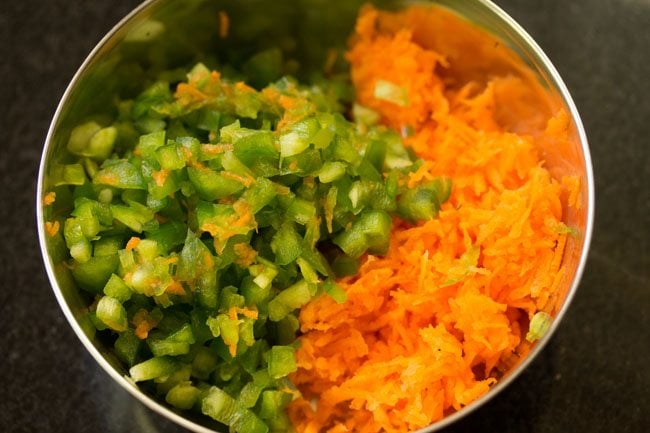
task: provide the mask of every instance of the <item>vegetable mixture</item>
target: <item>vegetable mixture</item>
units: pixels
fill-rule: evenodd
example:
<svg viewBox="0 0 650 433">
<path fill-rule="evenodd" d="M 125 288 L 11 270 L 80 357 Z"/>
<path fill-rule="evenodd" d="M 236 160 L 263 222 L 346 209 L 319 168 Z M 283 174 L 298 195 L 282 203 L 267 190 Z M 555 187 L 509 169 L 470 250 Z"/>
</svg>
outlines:
<svg viewBox="0 0 650 433">
<path fill-rule="evenodd" d="M 428 44 L 426 24 L 434 10 L 417 6 L 393 14 L 366 7 L 361 11 L 347 57 L 351 75 L 304 85 L 287 76 L 258 90 L 198 64 L 178 83 L 163 76 L 134 99 L 118 102 L 119 117 L 111 124 L 93 120 L 73 128 L 67 147 L 78 161 L 54 167 L 51 180 L 54 187 L 71 186 L 75 205 L 66 219 L 47 222 L 46 231 L 52 237 L 62 236 L 69 251 L 68 266 L 76 283 L 94 299 L 87 315 L 103 337 L 112 339 L 117 357 L 129 367 L 129 378 L 177 409 L 200 411 L 238 433 L 346 431 L 408 431 L 426 426 L 486 393 L 499 377 L 548 328 L 558 285 L 563 278 L 562 255 L 569 229 L 562 223 L 561 194 L 570 191 L 569 203 L 579 207 L 575 179 L 553 180 L 537 152 L 536 140 L 566 140 L 567 115 L 560 112 L 538 136 L 512 133 L 498 107 L 526 91 L 521 79 L 498 76 L 487 82 L 453 80 L 440 72 L 452 69 L 450 56 Z M 53 204 L 57 196 L 52 191 L 43 198 L 45 207 Z"/>
</svg>

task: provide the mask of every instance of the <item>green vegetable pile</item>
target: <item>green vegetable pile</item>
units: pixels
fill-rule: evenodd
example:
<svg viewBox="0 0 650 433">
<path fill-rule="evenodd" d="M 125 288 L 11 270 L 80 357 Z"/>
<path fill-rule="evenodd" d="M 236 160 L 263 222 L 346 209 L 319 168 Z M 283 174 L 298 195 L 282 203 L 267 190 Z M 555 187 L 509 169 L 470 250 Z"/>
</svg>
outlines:
<svg viewBox="0 0 650 433">
<path fill-rule="evenodd" d="M 67 148 L 77 161 L 55 167 L 51 178 L 54 186 L 73 185 L 74 208 L 62 227 L 69 254 L 69 268 L 78 285 L 95 298 L 88 315 L 103 337 L 114 339 L 115 354 L 130 368 L 129 377 L 179 409 L 196 409 L 241 433 L 284 431 L 290 426 L 284 409 L 298 392 L 287 376 L 296 370 L 297 310 L 316 296 L 328 296 L 345 303 L 346 294 L 335 282 L 336 277 L 355 274 L 362 254 L 383 254 L 388 249 L 393 215 L 412 222 L 433 218 L 450 193 L 450 183 L 443 178 L 406 189 L 407 175 L 421 165 L 404 147 L 399 135 L 377 124 L 377 114 L 361 106 L 353 107 L 354 123 L 342 114 L 349 108 L 349 88 L 336 81 L 305 87 L 286 77 L 258 91 L 240 82 L 229 81 L 199 64 L 180 82 L 158 81 L 134 99 L 118 102 L 118 117 L 109 123 L 93 120 L 73 128 Z"/>
</svg>

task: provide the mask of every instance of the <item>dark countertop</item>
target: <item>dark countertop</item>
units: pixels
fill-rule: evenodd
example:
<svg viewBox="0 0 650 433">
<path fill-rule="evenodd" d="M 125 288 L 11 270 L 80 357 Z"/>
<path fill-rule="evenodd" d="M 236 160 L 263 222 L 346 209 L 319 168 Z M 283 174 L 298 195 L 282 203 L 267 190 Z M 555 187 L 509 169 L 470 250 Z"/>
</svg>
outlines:
<svg viewBox="0 0 650 433">
<path fill-rule="evenodd" d="M 546 349 L 506 391 L 445 432 L 650 432 L 650 244 L 650 101 L 650 2 L 646 0 L 500 0 L 496 1 L 534 36 L 556 65 L 573 94 L 589 135 L 597 186 L 596 228 L 587 268 L 576 297 L 563 323 Z M 35 229 L 34 201 L 37 166 L 47 128 L 57 103 L 73 73 L 98 40 L 138 2 L 134 0 L 73 1 L 69 0 L 25 0 L 4 3 L 0 11 L 0 99 L 0 180 L 1 188 L 0 225 L 0 378 L 0 432 L 175 432 L 183 430 L 153 413 L 117 386 L 86 352 L 59 310 L 43 269 Z"/>
</svg>

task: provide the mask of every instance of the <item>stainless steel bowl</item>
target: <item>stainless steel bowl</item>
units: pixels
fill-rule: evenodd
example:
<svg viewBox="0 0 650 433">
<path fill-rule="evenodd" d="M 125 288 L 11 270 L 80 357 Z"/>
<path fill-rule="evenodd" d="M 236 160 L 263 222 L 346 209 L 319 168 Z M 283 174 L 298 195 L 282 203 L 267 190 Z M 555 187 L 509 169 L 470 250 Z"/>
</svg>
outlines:
<svg viewBox="0 0 650 433">
<path fill-rule="evenodd" d="M 91 325 L 84 317 L 87 305 L 64 263 L 67 257 L 65 246 L 46 235 L 44 223 L 54 217 L 57 211 L 56 206 L 43 207 L 42 197 L 50 187 L 50 173 L 55 164 L 65 162 L 70 156 L 65 149 L 71 128 L 89 116 L 112 116 L 106 109 L 115 95 L 130 93 L 129 83 L 146 78 L 144 70 L 184 66 L 216 52 L 234 63 L 243 54 L 270 45 L 279 45 L 291 50 L 307 73 L 312 66 L 321 65 L 327 49 L 332 46 L 343 46 L 352 29 L 358 8 L 364 1 L 297 0 L 281 2 L 262 0 L 147 0 L 113 28 L 92 51 L 70 83 L 54 115 L 44 147 L 38 180 L 37 203 L 37 221 L 41 248 L 49 279 L 62 310 L 78 337 L 102 368 L 125 389 L 151 409 L 195 433 L 219 430 L 219 425 L 205 417 L 180 413 L 147 394 L 126 378 L 126 371 L 105 342 L 95 336 Z M 526 64 L 526 72 L 545 93 L 546 101 L 552 109 L 564 108 L 571 116 L 569 149 L 546 148 L 541 150 L 549 168 L 556 177 L 571 173 L 581 177 L 582 209 L 566 212 L 565 223 L 578 228 L 578 236 L 569 239 L 563 261 L 568 271 L 561 285 L 553 322 L 548 332 L 500 381 L 492 390 L 475 402 L 422 430 L 428 432 L 437 430 L 465 416 L 492 398 L 519 374 L 545 346 L 565 313 L 576 290 L 585 265 L 593 226 L 594 204 L 594 183 L 587 139 L 577 110 L 557 71 L 533 39 L 508 15 L 488 0 L 436 0 L 422 3 L 451 10 L 460 20 L 469 22 L 489 33 L 521 60 L 516 69 Z M 226 10 L 231 18 L 231 35 L 226 43 L 217 36 L 219 10 Z M 400 0 L 375 0 L 376 6 L 394 8 L 414 3 Z"/>
</svg>

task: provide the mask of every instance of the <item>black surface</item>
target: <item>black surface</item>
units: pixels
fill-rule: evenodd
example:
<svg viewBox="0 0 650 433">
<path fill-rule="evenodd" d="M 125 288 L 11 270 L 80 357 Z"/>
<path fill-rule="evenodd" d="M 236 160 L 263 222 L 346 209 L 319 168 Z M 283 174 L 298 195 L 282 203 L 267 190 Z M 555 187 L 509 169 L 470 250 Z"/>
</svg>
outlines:
<svg viewBox="0 0 650 433">
<path fill-rule="evenodd" d="M 492 401 L 445 432 L 650 432 L 650 255 L 649 251 L 650 203 L 650 0 L 502 0 L 498 2 L 533 35 L 556 65 L 576 100 L 590 139 L 597 186 L 596 229 L 586 272 L 570 312 L 546 349 L 519 379 Z M 0 285 L 0 432 L 173 432 L 183 430 L 148 410 L 118 387 L 85 351 L 60 312 L 42 267 L 35 229 L 34 201 L 37 166 L 48 124 L 67 83 L 93 45 L 138 2 L 133 0 L 76 1 L 70 0 L 27 0 L 1 3 L 0 12 L 0 198 Z"/>
</svg>

